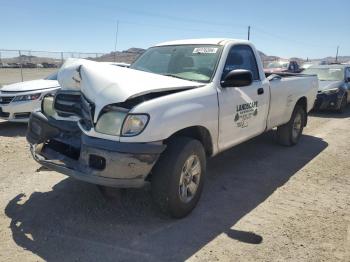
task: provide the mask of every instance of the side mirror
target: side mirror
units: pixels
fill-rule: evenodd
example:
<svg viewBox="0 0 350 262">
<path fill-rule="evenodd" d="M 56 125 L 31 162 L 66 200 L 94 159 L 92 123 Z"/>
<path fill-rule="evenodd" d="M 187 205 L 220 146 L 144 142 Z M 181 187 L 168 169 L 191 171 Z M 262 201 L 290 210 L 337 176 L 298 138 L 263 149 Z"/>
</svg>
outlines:
<svg viewBox="0 0 350 262">
<path fill-rule="evenodd" d="M 229 72 L 221 82 L 221 86 L 225 88 L 228 87 L 240 87 L 247 86 L 251 85 L 253 81 L 253 77 L 251 71 L 242 69 L 236 69 L 238 70 L 233 70 Z"/>
</svg>

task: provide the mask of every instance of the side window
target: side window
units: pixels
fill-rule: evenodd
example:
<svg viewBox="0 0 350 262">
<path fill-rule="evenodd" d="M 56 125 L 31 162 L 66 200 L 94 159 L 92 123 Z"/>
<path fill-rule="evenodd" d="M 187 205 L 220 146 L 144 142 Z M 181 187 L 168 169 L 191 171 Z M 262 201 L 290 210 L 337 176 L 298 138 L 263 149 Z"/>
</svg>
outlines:
<svg viewBox="0 0 350 262">
<path fill-rule="evenodd" d="M 244 69 L 249 70 L 251 71 L 253 76 L 253 80 L 259 80 L 259 74 L 257 64 L 254 53 L 250 46 L 246 45 L 237 45 L 232 47 L 229 53 L 227 58 L 222 76 L 222 79 L 226 78 L 225 77 L 230 71 L 238 69 Z"/>
</svg>

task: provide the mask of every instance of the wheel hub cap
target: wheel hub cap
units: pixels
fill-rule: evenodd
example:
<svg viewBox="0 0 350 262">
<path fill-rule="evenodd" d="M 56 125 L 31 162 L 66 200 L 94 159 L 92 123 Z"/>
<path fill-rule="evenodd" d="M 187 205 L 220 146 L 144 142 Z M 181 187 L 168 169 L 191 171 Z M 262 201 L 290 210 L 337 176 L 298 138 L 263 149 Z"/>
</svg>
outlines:
<svg viewBox="0 0 350 262">
<path fill-rule="evenodd" d="M 198 156 L 194 155 L 192 155 L 188 157 L 183 166 L 180 178 L 179 187 L 179 195 L 182 202 L 187 203 L 192 200 L 192 199 L 195 195 L 198 188 L 201 174 L 201 167 L 200 162 Z"/>
<path fill-rule="evenodd" d="M 295 138 L 295 139 L 299 136 L 302 126 L 302 117 L 300 113 L 298 113 L 295 117 L 293 125 L 293 138 Z"/>
</svg>

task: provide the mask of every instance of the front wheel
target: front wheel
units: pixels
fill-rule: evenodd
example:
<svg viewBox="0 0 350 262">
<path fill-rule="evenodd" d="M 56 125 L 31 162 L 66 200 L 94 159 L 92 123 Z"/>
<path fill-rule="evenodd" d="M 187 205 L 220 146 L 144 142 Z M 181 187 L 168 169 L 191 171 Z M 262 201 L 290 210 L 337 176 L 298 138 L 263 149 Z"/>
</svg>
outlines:
<svg viewBox="0 0 350 262">
<path fill-rule="evenodd" d="M 152 172 L 152 179 L 151 183 L 152 189 L 152 196 L 154 201 L 161 211 L 175 218 L 180 218 L 189 214 L 196 205 L 199 200 L 203 187 L 206 171 L 206 160 L 205 151 L 201 143 L 197 140 L 185 137 L 175 137 L 168 143 L 167 148 L 160 157 Z"/>
<path fill-rule="evenodd" d="M 303 129 L 305 125 L 307 116 L 305 109 L 301 106 L 300 105 L 296 105 L 292 114 L 292 116 L 289 122 L 277 128 L 277 135 L 278 141 L 281 145 L 290 146 L 297 144 L 302 134 Z"/>
<path fill-rule="evenodd" d="M 340 113 L 344 113 L 345 110 L 347 105 L 347 97 L 348 96 L 344 95 L 341 101 L 340 108 L 339 106 L 338 112 Z"/>
</svg>

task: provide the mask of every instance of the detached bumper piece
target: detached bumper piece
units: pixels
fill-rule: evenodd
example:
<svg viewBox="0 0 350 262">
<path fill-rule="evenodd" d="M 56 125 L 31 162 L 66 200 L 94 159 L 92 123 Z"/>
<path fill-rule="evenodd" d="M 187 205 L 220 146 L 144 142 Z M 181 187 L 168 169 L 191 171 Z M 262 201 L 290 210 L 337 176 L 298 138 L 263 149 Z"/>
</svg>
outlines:
<svg viewBox="0 0 350 262">
<path fill-rule="evenodd" d="M 126 143 L 90 137 L 80 132 L 75 122 L 59 121 L 52 119 L 47 119 L 41 112 L 36 112 L 31 115 L 27 133 L 27 139 L 31 146 L 31 152 L 35 160 L 42 165 L 50 169 L 75 178 L 81 180 L 95 184 L 113 187 L 129 188 L 130 187 L 141 187 L 145 184 L 145 180 L 159 156 L 165 149 L 165 145 L 161 144 L 147 143 Z"/>
</svg>

